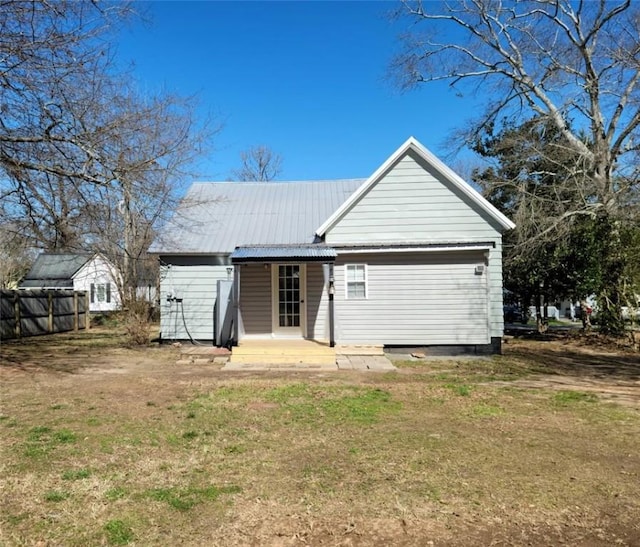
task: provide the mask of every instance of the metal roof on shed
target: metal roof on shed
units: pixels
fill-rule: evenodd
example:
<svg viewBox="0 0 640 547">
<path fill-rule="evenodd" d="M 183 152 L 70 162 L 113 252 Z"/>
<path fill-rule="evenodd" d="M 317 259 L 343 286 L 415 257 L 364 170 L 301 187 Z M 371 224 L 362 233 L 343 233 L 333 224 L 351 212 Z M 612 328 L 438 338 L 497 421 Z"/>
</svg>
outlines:
<svg viewBox="0 0 640 547">
<path fill-rule="evenodd" d="M 335 249 L 321 245 L 307 245 L 305 246 L 260 246 L 238 247 L 231 253 L 230 257 L 233 263 L 276 261 L 291 261 L 316 262 L 334 262 L 337 255 Z"/>
<path fill-rule="evenodd" d="M 287 182 L 235 182 L 193 183 L 173 218 L 165 227 L 150 248 L 150 252 L 160 254 L 229 254 L 238 246 L 281 246 L 310 244 L 314 242 L 316 229 L 363 183 L 364 179 Z"/>
<path fill-rule="evenodd" d="M 42 253 L 37 258 L 21 285 L 24 286 L 43 286 L 41 283 L 45 281 L 51 286 L 59 286 L 51 283 L 55 280 L 70 280 L 77 271 L 93 256 L 89 254 L 70 254 Z M 36 280 L 40 281 L 40 284 L 27 283 L 27 282 Z"/>
</svg>

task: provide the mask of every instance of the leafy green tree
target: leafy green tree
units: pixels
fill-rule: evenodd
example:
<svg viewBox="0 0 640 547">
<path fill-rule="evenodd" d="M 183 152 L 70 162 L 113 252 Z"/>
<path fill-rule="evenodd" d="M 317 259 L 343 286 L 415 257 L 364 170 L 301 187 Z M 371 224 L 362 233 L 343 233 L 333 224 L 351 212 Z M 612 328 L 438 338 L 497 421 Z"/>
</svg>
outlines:
<svg viewBox="0 0 640 547">
<path fill-rule="evenodd" d="M 567 298 L 579 300 L 597 292 L 602 299 L 611 283 L 605 264 L 610 259 L 609 238 L 612 228 L 607 217 L 600 214 L 566 215 L 567 206 L 573 207 L 573 196 L 582 185 L 582 174 L 576 169 L 579 159 L 553 124 L 543 118 L 529 120 L 519 125 L 514 122 L 502 122 L 500 131 L 495 134 L 489 133 L 476 141 L 473 146 L 475 151 L 492 162 L 493 166 L 474 172 L 474 179 L 483 189 L 486 197 L 507 215 L 517 220 L 517 228 L 505 236 L 505 287 L 518 296 L 524 304 L 555 301 Z M 620 227 L 622 240 L 619 270 L 628 282 L 632 277 L 632 266 L 638 262 L 633 256 L 633 235 L 638 233 L 638 227 L 631 223 Z M 630 282 L 623 292 L 627 298 L 631 298 L 633 286 Z M 582 197 L 587 204 L 595 200 L 595 196 L 586 194 Z M 562 225 L 555 225 L 556 218 L 564 218 Z"/>
</svg>

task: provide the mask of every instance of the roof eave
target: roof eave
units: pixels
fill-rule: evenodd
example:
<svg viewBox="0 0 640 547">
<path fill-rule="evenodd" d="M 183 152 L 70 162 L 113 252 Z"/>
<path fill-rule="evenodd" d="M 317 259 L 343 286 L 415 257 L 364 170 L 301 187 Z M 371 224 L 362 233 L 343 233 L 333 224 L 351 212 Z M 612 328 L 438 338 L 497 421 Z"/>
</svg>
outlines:
<svg viewBox="0 0 640 547">
<path fill-rule="evenodd" d="M 79 267 L 76 270 L 71 276 L 71 280 L 75 280 L 78 275 L 83 268 L 90 262 L 95 258 L 98 256 L 102 256 L 100 257 L 105 258 L 98 252 L 96 252 L 91 255 L 89 255 L 86 261 Z"/>
<path fill-rule="evenodd" d="M 278 262 L 287 263 L 298 263 L 302 262 L 306 263 L 317 262 L 325 263 L 334 262 L 337 256 L 335 249 L 323 245 L 313 244 L 303 244 L 301 245 L 257 245 L 237 246 L 229 257 L 234 264 L 249 263 L 274 263 Z"/>
</svg>

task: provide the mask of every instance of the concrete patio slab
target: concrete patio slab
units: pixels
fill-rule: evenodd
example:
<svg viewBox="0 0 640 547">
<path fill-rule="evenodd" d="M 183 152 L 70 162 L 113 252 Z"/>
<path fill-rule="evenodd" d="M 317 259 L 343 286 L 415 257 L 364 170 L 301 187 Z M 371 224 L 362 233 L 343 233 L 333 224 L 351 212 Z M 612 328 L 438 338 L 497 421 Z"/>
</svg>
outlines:
<svg viewBox="0 0 640 547">
<path fill-rule="evenodd" d="M 339 355 L 337 359 L 337 365 L 340 370 L 376 371 L 393 371 L 397 369 L 385 355 Z"/>
<path fill-rule="evenodd" d="M 245 363 L 235 363 L 232 361 L 227 362 L 221 370 L 226 371 L 276 371 L 315 372 L 322 371 L 327 372 L 344 370 L 382 372 L 396 371 L 396 367 L 384 356 L 376 355 L 337 355 L 335 363 L 306 363 L 302 362 L 296 363 L 287 362 L 281 363 L 263 362 Z"/>
</svg>

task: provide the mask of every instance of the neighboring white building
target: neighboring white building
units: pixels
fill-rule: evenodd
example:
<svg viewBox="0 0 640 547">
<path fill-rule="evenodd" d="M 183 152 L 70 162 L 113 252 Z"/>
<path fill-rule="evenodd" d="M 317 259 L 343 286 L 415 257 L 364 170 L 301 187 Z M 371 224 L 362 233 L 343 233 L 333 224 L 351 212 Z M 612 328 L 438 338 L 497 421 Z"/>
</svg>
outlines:
<svg viewBox="0 0 640 547">
<path fill-rule="evenodd" d="M 100 254 L 41 253 L 38 257 L 29 272 L 20 284 L 19 289 L 72 289 L 76 291 L 87 291 L 90 296 L 90 312 L 105 312 L 117 310 L 121 307 L 121 301 L 117 283 L 118 275 L 114 266 Z"/>
<path fill-rule="evenodd" d="M 214 308 L 217 298 L 217 286 L 231 288 L 228 319 L 232 344 L 247 338 L 305 338 L 337 344 L 382 344 L 386 346 L 442 346 L 479 353 L 500 352 L 503 330 L 502 233 L 515 225 L 416 140 L 411 137 L 367 179 L 326 181 L 239 183 L 195 183 L 190 189 L 173 223 L 168 224 L 150 249 L 161 261 L 161 332 L 162 338 L 215 340 Z"/>
</svg>

